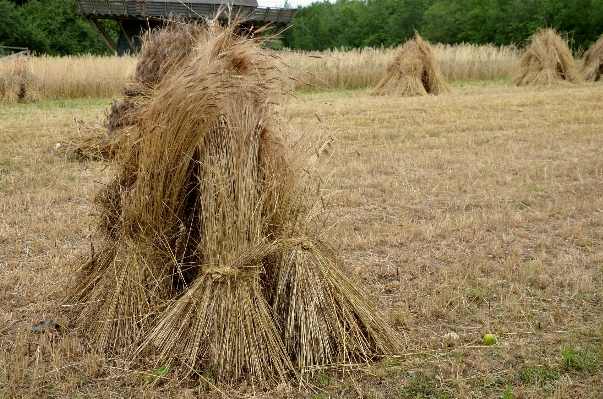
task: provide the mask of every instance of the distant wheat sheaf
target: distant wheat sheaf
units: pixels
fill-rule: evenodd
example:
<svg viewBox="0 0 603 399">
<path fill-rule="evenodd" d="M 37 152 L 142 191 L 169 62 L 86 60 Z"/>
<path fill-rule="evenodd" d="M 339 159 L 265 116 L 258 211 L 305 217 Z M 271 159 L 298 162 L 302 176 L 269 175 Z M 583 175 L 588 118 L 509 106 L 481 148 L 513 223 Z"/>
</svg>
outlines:
<svg viewBox="0 0 603 399">
<path fill-rule="evenodd" d="M 584 53 L 583 62 L 580 72 L 584 80 L 592 82 L 599 81 L 603 73 L 603 35 L 601 35 L 597 41 Z"/>
<path fill-rule="evenodd" d="M 430 94 L 436 95 L 450 91 L 446 81 L 442 75 L 431 46 L 430 44 L 422 39 L 417 32 L 414 38 L 408 41 L 403 45 L 398 48 L 397 53 L 392 62 L 389 66 L 386 74 L 371 93 L 374 95 L 385 95 L 390 94 L 406 96 L 412 96 Z"/>
<path fill-rule="evenodd" d="M 530 44 L 521 59 L 519 67 L 513 76 L 510 83 L 515 86 L 536 85 L 547 85 L 565 83 L 582 83 L 583 81 L 577 69 L 575 61 L 565 39 L 558 35 L 554 29 L 547 29 L 539 32 L 532 36 Z"/>
<path fill-rule="evenodd" d="M 30 57 L 23 55 L 0 58 L 0 102 L 5 103 L 18 103 L 34 102 L 42 99 L 39 84 L 39 80 L 32 72 Z"/>
</svg>

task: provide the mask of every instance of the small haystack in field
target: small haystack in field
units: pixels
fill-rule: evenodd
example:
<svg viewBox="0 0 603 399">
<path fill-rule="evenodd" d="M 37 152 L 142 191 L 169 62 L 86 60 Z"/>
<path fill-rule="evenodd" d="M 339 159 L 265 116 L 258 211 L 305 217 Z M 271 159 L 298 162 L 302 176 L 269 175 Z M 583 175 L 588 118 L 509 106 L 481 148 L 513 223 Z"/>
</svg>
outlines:
<svg viewBox="0 0 603 399">
<path fill-rule="evenodd" d="M 520 60 L 520 64 L 518 69 L 509 83 L 516 86 L 537 85 L 548 85 L 559 84 L 568 82 L 573 83 L 579 83 L 583 81 L 577 70 L 571 51 L 568 46 L 566 40 L 559 36 L 554 29 L 547 29 L 539 32 L 531 37 L 531 43 Z"/>
<path fill-rule="evenodd" d="M 393 61 L 389 66 L 386 74 L 373 90 L 371 94 L 376 95 L 390 95 L 413 96 L 429 94 L 439 95 L 450 91 L 444 77 L 441 72 L 430 44 L 422 39 L 417 32 L 414 38 L 409 40 L 403 45 L 399 49 Z"/>
<path fill-rule="evenodd" d="M 603 73 L 603 35 L 601 35 L 597 41 L 585 52 L 583 59 L 583 63 L 580 69 L 580 74 L 585 81 L 591 82 L 595 82 L 600 80 Z"/>
<path fill-rule="evenodd" d="M 338 258 L 314 227 L 315 216 L 319 213 L 321 172 L 330 151 L 330 141 L 311 140 L 307 131 L 301 138 L 292 135 L 277 121 L 273 105 L 280 97 L 281 79 L 272 54 L 262 51 L 255 40 L 238 36 L 234 27 L 224 27 L 210 22 L 202 26 L 182 26 L 182 32 L 192 32 L 190 46 L 180 59 L 157 60 L 156 70 L 170 71 L 148 88 L 148 92 L 115 158 L 119 161 L 117 177 L 96 196 L 100 211 L 101 246 L 91 258 L 84 261 L 64 303 L 76 327 L 86 332 L 98 351 L 134 359 L 154 359 L 157 365 L 172 365 L 186 373 L 204 369 L 221 382 L 256 381 L 287 381 L 314 367 L 347 362 L 366 362 L 376 354 L 390 354 L 400 349 L 399 337 L 363 294 L 340 269 Z"/>
<path fill-rule="evenodd" d="M 41 96 L 36 86 L 36 80 L 32 72 L 29 62 L 29 56 L 23 55 L 0 58 L 0 103 L 26 103 L 40 100 Z"/>
</svg>

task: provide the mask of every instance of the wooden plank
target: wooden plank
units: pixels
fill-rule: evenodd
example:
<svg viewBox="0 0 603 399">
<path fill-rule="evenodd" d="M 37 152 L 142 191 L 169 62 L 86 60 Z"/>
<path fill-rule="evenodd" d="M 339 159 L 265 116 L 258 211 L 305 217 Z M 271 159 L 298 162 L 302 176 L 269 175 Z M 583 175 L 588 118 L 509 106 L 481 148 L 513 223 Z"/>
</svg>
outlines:
<svg viewBox="0 0 603 399">
<path fill-rule="evenodd" d="M 122 25 L 121 20 L 117 19 L 116 20 L 116 21 L 119 27 L 120 27 L 121 33 L 125 39 L 132 52 L 132 54 L 136 54 L 136 49 L 130 38 L 125 30 Z"/>
<path fill-rule="evenodd" d="M 89 20 L 93 27 L 101 37 L 103 40 L 107 45 L 114 53 L 117 52 L 117 46 L 111 39 L 107 32 L 97 20 L 93 18 L 86 18 Z"/>
</svg>

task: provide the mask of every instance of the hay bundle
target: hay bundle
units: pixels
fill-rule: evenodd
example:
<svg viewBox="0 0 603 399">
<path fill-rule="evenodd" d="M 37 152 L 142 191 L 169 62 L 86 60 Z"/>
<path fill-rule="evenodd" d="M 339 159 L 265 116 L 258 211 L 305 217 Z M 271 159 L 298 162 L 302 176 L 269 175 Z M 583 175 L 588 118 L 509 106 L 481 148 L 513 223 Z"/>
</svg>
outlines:
<svg viewBox="0 0 603 399">
<path fill-rule="evenodd" d="M 580 70 L 581 75 L 585 81 L 594 82 L 599 81 L 603 72 L 603 35 L 601 35 L 598 40 L 594 43 L 584 55 L 583 59 L 583 63 Z"/>
<path fill-rule="evenodd" d="M 400 47 L 393 61 L 388 67 L 387 73 L 377 85 L 371 94 L 376 95 L 386 95 L 391 94 L 405 96 L 413 96 L 431 94 L 437 95 L 443 93 L 450 92 L 444 77 L 441 73 L 430 44 L 422 39 L 417 32 L 414 38 L 408 41 Z"/>
<path fill-rule="evenodd" d="M 131 134 L 131 128 L 136 125 L 142 112 L 139 108 L 146 105 L 155 88 L 162 82 L 172 68 L 186 58 L 194 47 L 194 40 L 204 29 L 202 24 L 188 24 L 177 18 L 166 22 L 164 26 L 146 32 L 141 39 L 144 43 L 132 82 L 124 88 L 122 101 L 114 101 L 107 117 L 106 126 L 99 132 L 93 124 L 86 125 L 79 123 L 80 132 L 78 136 L 69 138 L 60 144 L 60 151 L 68 156 L 93 160 L 111 160 L 117 153 L 117 148 L 121 145 L 125 135 Z M 88 130 L 92 134 L 85 134 Z"/>
<path fill-rule="evenodd" d="M 137 122 L 136 118 L 139 112 L 135 109 L 143 103 L 152 89 L 162 82 L 172 68 L 180 63 L 190 52 L 194 47 L 194 40 L 204 29 L 202 24 L 188 24 L 177 18 L 166 22 L 164 26 L 146 32 L 142 38 L 143 46 L 132 83 L 124 89 L 124 96 L 121 102 L 112 104 L 111 110 L 108 116 L 108 129 L 110 133 L 117 131 L 125 127 L 134 126 Z"/>
<path fill-rule="evenodd" d="M 159 364 L 183 364 L 187 370 L 206 370 L 220 380 L 230 382 L 246 378 L 283 381 L 311 367 L 341 361 L 366 361 L 373 355 L 393 352 L 400 347 L 396 334 L 337 267 L 335 255 L 311 228 L 318 198 L 319 172 L 329 151 L 329 143 L 317 147 L 313 141 L 293 141 L 275 119 L 272 103 L 281 95 L 273 56 L 260 50 L 254 41 L 235 35 L 235 28 L 209 24 L 191 29 L 193 47 L 174 65 L 156 68 L 170 71 L 148 91 L 148 102 L 137 108 L 136 123 L 119 149 L 120 173 L 97 197 L 101 212 L 100 226 L 105 238 L 100 252 L 84 264 L 66 302 L 74 312 L 75 324 L 89 333 L 98 350 L 130 356 L 155 356 Z"/>
<path fill-rule="evenodd" d="M 530 45 L 521 58 L 519 68 L 509 83 L 516 86 L 537 85 L 548 85 L 559 84 L 567 82 L 576 83 L 583 82 L 577 70 L 571 51 L 566 42 L 562 37 L 558 35 L 554 29 L 546 29 L 532 36 Z"/>
<path fill-rule="evenodd" d="M 25 103 L 39 100 L 41 97 L 36 87 L 36 80 L 31 70 L 28 56 L 24 55 L 18 55 L 0 59 L 0 102 L 9 103 Z"/>
</svg>

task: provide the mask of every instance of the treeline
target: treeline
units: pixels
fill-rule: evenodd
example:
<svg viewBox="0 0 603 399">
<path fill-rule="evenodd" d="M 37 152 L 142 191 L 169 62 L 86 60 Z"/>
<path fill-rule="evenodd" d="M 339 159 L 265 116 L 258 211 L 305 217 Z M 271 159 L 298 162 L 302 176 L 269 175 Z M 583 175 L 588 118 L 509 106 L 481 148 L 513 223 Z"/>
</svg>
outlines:
<svg viewBox="0 0 603 399">
<path fill-rule="evenodd" d="M 75 0 L 40 0 L 18 1 L 0 0 L 0 45 L 16 47 L 26 47 L 39 54 L 62 55 L 90 53 L 95 54 L 109 54 L 110 51 L 86 19 L 82 18 L 79 14 Z M 116 33 L 115 29 L 111 29 Z"/>
<path fill-rule="evenodd" d="M 299 8 L 293 26 L 283 33 L 283 44 L 291 49 L 320 50 L 339 48 L 360 48 L 368 46 L 393 46 L 403 43 L 417 31 L 429 41 L 450 44 L 465 42 L 475 44 L 493 43 L 498 45 L 521 44 L 539 28 L 553 27 L 562 32 L 567 32 L 572 47 L 587 49 L 603 32 L 603 0 L 337 0 L 334 4 L 326 1 Z M 38 53 L 60 55 L 90 53 L 95 54 L 109 54 L 109 50 L 89 23 L 79 15 L 75 0 L 0 0 L 0 45 L 26 47 Z M 112 21 L 105 21 L 107 29 L 116 41 L 119 30 Z M 293 6 L 295 0 L 289 0 Z"/>
<path fill-rule="evenodd" d="M 367 46 L 394 46 L 402 43 L 414 35 L 415 30 L 429 41 L 447 44 L 462 43 L 482 44 L 491 43 L 499 45 L 524 44 L 527 38 L 540 28 L 552 27 L 561 32 L 567 32 L 571 47 L 586 49 L 603 33 L 603 0 L 338 0 L 334 4 L 326 1 L 299 8 L 294 24 L 283 35 L 283 44 L 291 49 L 322 50 L 337 48 L 359 48 Z"/>
</svg>

